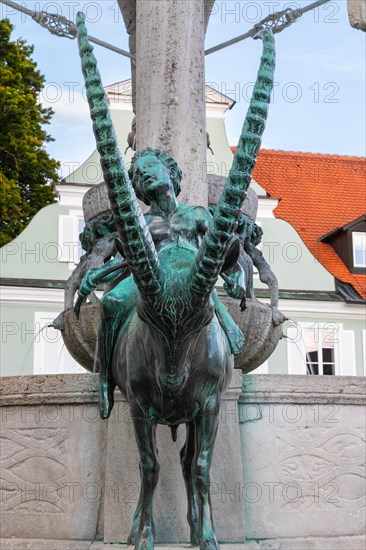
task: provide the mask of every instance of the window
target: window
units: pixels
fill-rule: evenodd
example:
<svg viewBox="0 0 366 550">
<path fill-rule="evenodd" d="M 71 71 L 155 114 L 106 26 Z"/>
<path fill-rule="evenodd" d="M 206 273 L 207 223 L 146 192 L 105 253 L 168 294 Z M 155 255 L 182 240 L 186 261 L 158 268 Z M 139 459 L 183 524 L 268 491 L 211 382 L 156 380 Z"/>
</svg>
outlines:
<svg viewBox="0 0 366 550">
<path fill-rule="evenodd" d="M 366 267 L 366 232 L 352 232 L 353 254 L 353 259 L 354 267 Z"/>
<path fill-rule="evenodd" d="M 59 244 L 61 253 L 60 256 L 60 262 L 64 262 L 69 264 L 69 269 L 73 270 L 80 260 L 80 258 L 84 252 L 82 249 L 79 239 L 79 234 L 83 231 L 85 224 L 82 212 L 80 211 L 71 210 L 69 215 L 59 215 Z"/>
<path fill-rule="evenodd" d="M 307 327 L 303 329 L 303 334 L 306 356 L 306 373 L 312 375 L 335 375 L 335 348 L 336 338 L 338 331 L 338 326 L 329 326 L 325 325 L 324 328 L 320 328 L 318 323 L 314 323 L 313 327 Z"/>
<path fill-rule="evenodd" d="M 287 341 L 287 351 L 288 373 L 298 375 L 343 375 L 352 376 L 356 375 L 355 334 L 353 330 L 344 330 L 342 323 L 332 322 L 297 323 L 292 321 L 285 325 L 285 337 Z"/>
<path fill-rule="evenodd" d="M 60 331 L 54 329 L 51 325 L 53 321 L 59 314 L 55 312 L 36 312 L 34 321 L 35 325 L 33 374 L 50 374 L 73 373 L 86 373 L 87 371 L 76 362 L 69 353 L 65 345 Z"/>
</svg>

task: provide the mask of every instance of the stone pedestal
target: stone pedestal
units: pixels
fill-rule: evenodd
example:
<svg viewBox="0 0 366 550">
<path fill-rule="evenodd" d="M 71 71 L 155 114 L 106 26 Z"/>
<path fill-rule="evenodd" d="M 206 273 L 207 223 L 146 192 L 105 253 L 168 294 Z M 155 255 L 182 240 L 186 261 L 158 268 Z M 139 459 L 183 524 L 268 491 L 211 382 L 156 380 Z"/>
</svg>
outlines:
<svg viewBox="0 0 366 550">
<path fill-rule="evenodd" d="M 1 550 L 133 550 L 133 547 L 125 544 L 105 544 L 99 541 L 86 541 L 70 540 L 66 541 L 49 539 L 40 541 L 41 540 L 9 539 L 1 540 Z M 221 550 L 261 550 L 257 543 L 250 543 L 248 544 L 228 544 L 220 545 Z M 187 544 L 165 545 L 163 546 L 155 545 L 155 550 L 185 550 L 192 549 L 192 546 Z M 345 550 L 345 546 L 342 550 Z"/>
<path fill-rule="evenodd" d="M 172 155 L 183 171 L 182 190 L 179 200 L 187 204 L 207 206 L 206 159 L 207 144 L 206 139 L 204 61 L 204 0 L 169 0 L 169 9 L 166 9 L 166 0 L 155 0 L 151 3 L 144 0 L 136 0 L 136 82 L 137 150 L 148 147 L 159 148 Z"/>
<path fill-rule="evenodd" d="M 365 378 L 357 377 L 255 375 L 244 376 L 241 389 L 241 374 L 235 373 L 231 387 L 224 397 L 211 477 L 211 491 L 216 529 L 224 550 L 365 550 Z M 132 524 L 123 517 L 132 517 L 139 489 L 137 457 L 127 405 L 119 398 L 111 421 L 100 421 L 97 410 L 98 376 L 89 374 L 71 375 L 9 377 L 0 379 L 1 463 L 0 507 L 1 521 L 0 550 L 102 550 L 127 548 L 120 544 L 108 544 L 120 536 L 122 542 Z M 179 443 L 172 443 L 169 429 L 159 431 L 161 475 L 155 501 L 156 537 L 169 543 L 163 548 L 187 548 L 188 532 L 185 520 L 186 504 L 179 463 L 184 427 L 179 427 Z"/>
<path fill-rule="evenodd" d="M 246 536 L 248 540 L 260 540 L 260 550 L 344 550 L 363 549 L 365 545 L 365 485 L 365 428 L 366 424 L 365 405 L 365 379 L 354 377 L 330 376 L 285 376 L 245 375 L 243 379 L 243 392 L 239 405 L 244 473 L 243 495 L 245 502 Z"/>
<path fill-rule="evenodd" d="M 100 420 L 96 402 L 96 379 L 88 375 L 15 377 L 2 379 L 1 412 L 1 538 L 6 539 L 79 539 L 92 540 L 103 532 L 103 500 L 107 425 Z M 12 548 L 2 540 L 0 544 L 1 549 Z M 39 545 L 28 546 L 39 550 L 45 548 L 38 540 Z"/>
<path fill-rule="evenodd" d="M 24 550 L 86 550 L 94 539 L 102 539 L 106 543 L 123 543 L 127 540 L 138 498 L 140 485 L 137 450 L 128 405 L 117 391 L 114 410 L 109 421 L 100 421 L 97 407 L 98 391 L 98 375 L 81 374 L 75 375 L 12 377 L 0 379 L 1 427 L 1 549 Z M 244 511 L 240 493 L 242 470 L 238 415 L 238 401 L 241 394 L 242 376 L 240 371 L 234 371 L 231 383 L 223 398 L 219 428 L 211 471 L 211 493 L 216 531 L 220 542 L 244 543 Z M 154 500 L 154 511 L 157 543 L 189 543 L 189 532 L 186 517 L 186 494 L 180 466 L 179 452 L 184 442 L 185 428 L 181 425 L 178 430 L 178 441 L 173 443 L 169 428 L 160 425 L 158 432 L 159 461 L 161 466 L 160 478 Z"/>
<path fill-rule="evenodd" d="M 241 394 L 241 371 L 234 371 L 232 382 L 222 401 L 220 422 L 211 470 L 211 494 L 215 527 L 219 541 L 240 543 L 244 541 L 244 513 L 242 500 L 240 495 L 242 472 L 237 402 Z M 139 496 L 140 478 L 138 465 L 139 461 L 128 404 L 116 394 L 117 400 L 109 422 L 106 473 L 104 541 L 109 543 L 126 542 L 132 525 L 133 516 Z M 180 465 L 179 453 L 185 441 L 185 426 L 179 426 L 177 443 L 172 441 L 170 429 L 164 426 L 159 426 L 157 432 L 157 445 L 159 452 L 160 474 L 154 497 L 154 516 L 157 543 L 174 543 L 189 542 L 189 530 L 186 518 L 187 510 L 186 493 Z"/>
</svg>

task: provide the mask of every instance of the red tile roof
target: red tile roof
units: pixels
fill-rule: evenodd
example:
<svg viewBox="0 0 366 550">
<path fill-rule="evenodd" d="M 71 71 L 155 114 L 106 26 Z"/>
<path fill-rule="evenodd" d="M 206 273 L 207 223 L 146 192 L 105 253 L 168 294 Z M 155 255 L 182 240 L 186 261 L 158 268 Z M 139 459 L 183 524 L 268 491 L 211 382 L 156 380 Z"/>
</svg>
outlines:
<svg viewBox="0 0 366 550">
<path fill-rule="evenodd" d="M 266 150 L 262 149 L 259 153 L 256 167 L 253 172 L 253 177 L 272 198 L 281 199 L 274 212 L 275 216 L 288 222 L 294 227 L 312 254 L 333 276 L 345 283 L 350 283 L 362 297 L 366 299 L 366 275 L 351 273 L 330 244 L 318 242 L 318 239 L 336 228 L 351 222 L 366 212 L 366 158 L 283 151 Z"/>
</svg>

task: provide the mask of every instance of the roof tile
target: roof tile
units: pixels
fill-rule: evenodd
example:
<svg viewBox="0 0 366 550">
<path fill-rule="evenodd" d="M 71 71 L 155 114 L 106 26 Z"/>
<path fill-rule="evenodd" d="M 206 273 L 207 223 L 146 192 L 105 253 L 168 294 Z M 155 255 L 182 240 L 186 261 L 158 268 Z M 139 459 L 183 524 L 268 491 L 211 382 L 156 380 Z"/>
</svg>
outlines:
<svg viewBox="0 0 366 550">
<path fill-rule="evenodd" d="M 352 285 L 362 297 L 366 299 L 366 275 L 351 273 L 330 244 L 318 242 L 318 239 L 331 231 L 352 221 L 366 212 L 366 162 L 365 158 L 322 154 L 268 150 L 262 149 L 259 153 L 256 167 L 252 175 L 271 197 L 281 199 L 274 212 L 275 216 L 288 222 L 293 226 L 316 259 L 335 277 L 341 281 Z"/>
</svg>

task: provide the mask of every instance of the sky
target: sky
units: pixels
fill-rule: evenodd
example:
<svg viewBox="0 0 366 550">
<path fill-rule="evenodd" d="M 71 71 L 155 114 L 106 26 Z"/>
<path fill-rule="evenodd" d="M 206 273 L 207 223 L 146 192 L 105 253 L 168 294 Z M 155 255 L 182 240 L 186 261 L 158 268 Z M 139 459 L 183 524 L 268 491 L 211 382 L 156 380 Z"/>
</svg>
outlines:
<svg viewBox="0 0 366 550">
<path fill-rule="evenodd" d="M 365 156 L 365 34 L 349 25 L 346 0 L 336 0 L 302 16 L 300 20 L 276 36 L 277 60 L 274 89 L 269 117 L 262 144 L 264 148 L 355 156 Z M 47 145 L 48 152 L 61 163 L 60 173 L 64 177 L 69 175 L 71 167 L 84 161 L 95 148 L 88 108 L 83 92 L 83 80 L 76 41 L 54 36 L 30 18 L 0 3 L 0 18 L 7 17 L 14 26 L 13 39 L 22 38 L 35 47 L 33 57 L 47 82 L 40 98 L 43 105 L 52 107 L 55 113 L 47 130 L 56 140 Z M 255 80 L 261 53 L 261 42 L 249 39 L 206 57 L 206 83 L 235 100 L 237 105 L 226 114 L 226 129 L 230 145 L 236 145 L 249 103 L 251 86 Z M 89 34 L 128 51 L 128 38 L 116 0 L 88 1 L 66 1 L 20 0 L 16 2 L 32 10 L 56 13 L 74 21 L 78 10 L 84 11 Z M 208 27 L 206 38 L 206 49 L 244 33 L 269 14 L 287 8 L 297 8 L 311 4 L 312 0 L 294 2 L 282 1 L 217 0 Z M 104 86 L 130 78 L 130 64 L 127 58 L 96 45 L 95 51 Z"/>
</svg>

